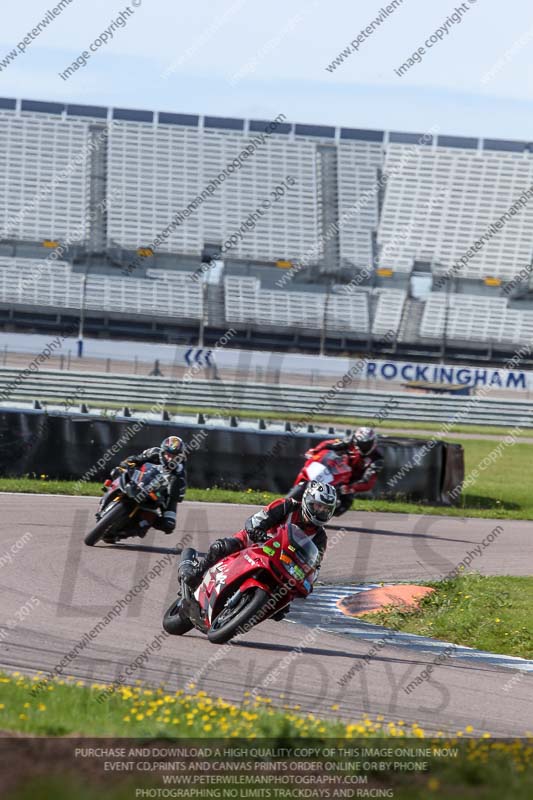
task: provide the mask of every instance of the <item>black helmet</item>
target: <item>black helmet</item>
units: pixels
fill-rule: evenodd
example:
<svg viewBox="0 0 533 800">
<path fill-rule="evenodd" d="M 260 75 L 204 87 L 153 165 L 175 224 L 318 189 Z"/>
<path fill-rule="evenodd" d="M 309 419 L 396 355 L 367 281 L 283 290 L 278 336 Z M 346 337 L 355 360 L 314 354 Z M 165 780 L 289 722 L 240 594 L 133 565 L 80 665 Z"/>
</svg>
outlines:
<svg viewBox="0 0 533 800">
<path fill-rule="evenodd" d="M 165 470 L 172 472 L 185 458 L 185 446 L 183 440 L 177 436 L 169 436 L 162 441 L 160 448 L 160 461 Z"/>
<path fill-rule="evenodd" d="M 362 455 L 369 455 L 376 447 L 378 438 L 375 430 L 369 427 L 361 427 L 356 430 L 352 436 L 352 441 L 359 449 Z"/>
<path fill-rule="evenodd" d="M 305 521 L 318 526 L 323 525 L 329 521 L 333 515 L 336 508 L 337 498 L 337 494 L 335 488 L 329 484 L 322 483 L 318 481 L 311 481 L 307 486 L 302 497 L 302 514 Z"/>
</svg>

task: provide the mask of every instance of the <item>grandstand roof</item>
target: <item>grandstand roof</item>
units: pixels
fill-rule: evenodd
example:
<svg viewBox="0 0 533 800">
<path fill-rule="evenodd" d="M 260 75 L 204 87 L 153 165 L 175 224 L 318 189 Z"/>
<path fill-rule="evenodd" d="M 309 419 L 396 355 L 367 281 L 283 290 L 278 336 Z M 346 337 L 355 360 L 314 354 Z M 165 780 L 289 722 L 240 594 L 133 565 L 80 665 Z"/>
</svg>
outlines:
<svg viewBox="0 0 533 800">
<path fill-rule="evenodd" d="M 138 122 L 159 125 L 175 125 L 215 129 L 258 132 L 263 131 L 269 123 L 263 120 L 216 117 L 205 115 L 97 106 L 8 98 L 0 98 L 0 109 L 58 115 Z M 276 128 L 275 135 L 314 136 L 330 140 L 357 140 L 387 144 L 398 143 L 427 145 L 433 143 L 439 146 L 472 149 L 494 150 L 516 152 L 533 152 L 533 142 L 527 141 L 501 140 L 489 138 L 476 138 L 453 135 L 440 135 L 436 136 L 406 132 L 360 129 L 312 124 L 292 123 L 282 123 Z"/>
</svg>

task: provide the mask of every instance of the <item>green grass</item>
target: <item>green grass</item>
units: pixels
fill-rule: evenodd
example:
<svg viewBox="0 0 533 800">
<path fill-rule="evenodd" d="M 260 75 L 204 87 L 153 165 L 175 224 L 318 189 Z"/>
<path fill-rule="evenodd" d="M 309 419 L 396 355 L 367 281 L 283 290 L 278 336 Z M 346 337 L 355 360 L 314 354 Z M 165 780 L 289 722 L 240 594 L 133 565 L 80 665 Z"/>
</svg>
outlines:
<svg viewBox="0 0 533 800">
<path fill-rule="evenodd" d="M 84 686 L 72 680 L 53 680 L 42 694 L 33 699 L 31 689 L 41 676 L 25 677 L 16 672 L 9 675 L 0 673 L 0 730 L 24 736 L 101 736 L 136 737 L 136 742 L 99 741 L 85 742 L 84 746 L 150 746 L 150 739 L 156 738 L 158 747 L 198 745 L 202 739 L 206 748 L 214 738 L 218 746 L 257 747 L 334 747 L 429 748 L 458 748 L 457 758 L 399 756 L 367 759 L 373 761 L 404 763 L 423 760 L 429 764 L 427 771 L 381 770 L 361 767 L 358 774 L 368 775 L 366 787 L 394 787 L 394 798 L 424 800 L 428 797 L 497 800 L 508 797 L 518 800 L 529 800 L 533 792 L 533 773 L 530 756 L 532 739 L 503 742 L 486 738 L 465 740 L 462 735 L 471 733 L 469 726 L 451 736 L 432 737 L 417 725 L 366 718 L 352 722 L 318 718 L 314 715 L 301 713 L 298 706 L 280 708 L 264 697 L 236 704 L 208 696 L 203 691 L 166 693 L 164 688 L 122 687 L 104 703 L 96 702 L 103 685 Z M 46 758 L 31 758 L 29 743 L 22 738 L 18 758 L 2 764 L 3 776 L 16 777 L 17 789 L 9 794 L 10 800 L 72 800 L 124 799 L 135 796 L 136 787 L 155 788 L 163 785 L 160 772 L 104 772 L 103 760 L 117 761 L 111 758 L 80 762 L 73 758 L 74 747 L 82 743 L 75 739 L 70 747 L 59 746 L 55 758 L 50 743 L 46 743 Z M 340 762 L 335 774 L 356 774 L 354 769 L 341 766 L 346 756 L 330 756 L 323 760 Z M 238 758 L 219 758 L 215 761 L 257 761 L 244 755 Z M 295 792 L 276 796 L 301 797 L 301 784 L 296 784 Z M 321 761 L 320 756 L 313 754 L 312 758 L 295 757 L 295 761 Z M 146 762 L 146 757 L 128 757 L 120 761 Z M 27 768 L 22 769 L 21 758 L 26 752 Z M 39 761 L 46 774 L 37 777 Z M 240 797 L 243 784 L 235 784 L 241 791 L 228 796 Z M 332 774 L 331 767 L 321 774 Z"/>
<path fill-rule="evenodd" d="M 85 482 L 81 484 L 77 481 L 57 480 L 45 478 L 22 477 L 20 478 L 0 478 L 0 492 L 60 494 L 64 495 L 100 497 L 102 494 L 100 482 Z M 209 489 L 202 489 L 188 488 L 186 496 L 187 501 L 206 502 L 233 503 L 259 505 L 265 505 L 280 496 L 273 493 L 253 490 L 237 491 L 217 488 Z"/>
<path fill-rule="evenodd" d="M 305 737 L 326 737 L 429 736 L 417 723 L 409 725 L 363 717 L 348 723 L 334 718 L 335 705 L 330 708 L 331 719 L 322 719 L 311 713 L 303 714 L 299 705 L 291 706 L 284 704 L 283 695 L 276 698 L 266 697 L 261 693 L 254 697 L 244 691 L 242 702 L 234 703 L 211 697 L 191 683 L 184 689 L 168 692 L 162 687 L 120 686 L 100 703 L 99 698 L 107 685 L 102 683 L 84 684 L 71 678 L 44 680 L 42 672 L 30 677 L 15 672 L 8 674 L 0 672 L 0 730 L 19 732 L 28 735 L 64 736 L 75 733 L 86 736 L 167 737 L 212 738 L 237 736 L 245 739 L 251 736 L 290 739 Z M 34 697 L 31 693 L 35 686 L 39 689 Z"/>
<path fill-rule="evenodd" d="M 435 588 L 435 592 L 423 598 L 418 609 L 413 611 L 405 611 L 389 609 L 366 615 L 365 620 L 411 633 L 427 636 L 495 653 L 533 659 L 533 626 L 531 614 L 533 603 L 533 577 L 490 576 L 486 577 L 474 573 L 461 575 L 452 579 L 426 584 Z"/>
<path fill-rule="evenodd" d="M 481 440 L 459 440 L 455 440 L 462 444 L 465 452 L 465 477 L 477 469 L 480 473 L 474 484 L 465 490 L 462 499 L 462 509 L 467 510 L 469 516 L 478 515 L 471 512 L 475 510 L 488 510 L 490 517 L 498 518 L 533 519 L 533 493 L 531 492 L 529 474 L 533 457 L 533 445 L 518 443 L 512 446 L 504 447 L 501 452 L 501 457 L 485 469 L 480 466 L 485 458 L 492 452 L 496 453 L 496 449 L 500 443 Z"/>
</svg>

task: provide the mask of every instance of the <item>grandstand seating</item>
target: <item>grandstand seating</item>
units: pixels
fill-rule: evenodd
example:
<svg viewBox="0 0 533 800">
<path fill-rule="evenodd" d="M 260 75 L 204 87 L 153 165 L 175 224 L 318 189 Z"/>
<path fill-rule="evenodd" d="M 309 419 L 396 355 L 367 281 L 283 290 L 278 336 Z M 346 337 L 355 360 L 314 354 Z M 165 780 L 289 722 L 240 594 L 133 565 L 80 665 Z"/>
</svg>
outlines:
<svg viewBox="0 0 533 800">
<path fill-rule="evenodd" d="M 273 134 L 239 170 L 235 170 L 170 236 L 159 248 L 168 252 L 201 253 L 205 241 L 224 243 L 265 200 L 272 200 L 270 192 L 290 175 L 295 177 L 295 185 L 259 219 L 254 230 L 247 230 L 231 250 L 234 258 L 276 261 L 281 258 L 295 258 L 317 244 L 317 223 L 315 156 L 314 143 L 303 138 L 297 143 L 287 137 Z M 135 248 L 141 243 L 148 243 L 167 225 L 174 212 L 182 210 L 198 196 L 210 182 L 230 164 L 255 135 L 242 132 L 166 124 L 152 126 L 126 122 L 117 127 L 110 138 L 109 171 L 109 191 L 124 196 L 123 205 L 113 205 L 108 220 L 109 237 L 126 247 Z"/>
<path fill-rule="evenodd" d="M 390 174 L 378 232 L 378 242 L 382 249 L 380 266 L 410 272 L 414 259 L 432 263 L 434 275 L 447 272 L 483 234 L 488 234 L 490 225 L 500 218 L 533 182 L 533 159 L 529 153 L 510 152 L 463 148 L 422 146 L 408 150 L 406 145 L 391 144 L 387 150 L 384 172 Z M 523 209 L 507 220 L 502 228 L 459 271 L 460 277 L 480 278 L 494 276 L 509 280 L 523 267 L 530 263 L 533 234 L 533 202 L 529 202 Z"/>
<path fill-rule="evenodd" d="M 340 237 L 341 265 L 365 267 L 373 261 L 372 236 L 377 229 L 379 220 L 378 194 L 375 190 L 378 180 L 378 172 L 382 165 L 383 157 L 381 142 L 369 142 L 353 140 L 344 140 L 339 143 L 338 158 L 338 183 L 339 217 L 345 214 L 350 214 L 349 220 L 341 226 Z"/>
<path fill-rule="evenodd" d="M 112 122 L 107 155 L 108 240 L 130 250 L 149 243 L 169 222 L 174 213 L 183 209 L 253 140 L 260 143 L 254 153 L 228 176 L 204 202 L 159 245 L 159 251 L 198 255 L 206 242 L 225 242 L 262 203 L 277 184 L 292 175 L 296 182 L 232 248 L 234 258 L 267 261 L 302 258 L 310 251 L 320 252 L 320 179 L 317 166 L 317 146 L 334 147 L 337 155 L 336 186 L 339 219 L 349 214 L 339 229 L 340 265 L 364 267 L 372 263 L 374 234 L 381 249 L 380 266 L 409 273 L 415 260 L 431 262 L 436 273 L 448 270 L 533 181 L 533 157 L 524 143 L 458 139 L 306 125 L 282 122 L 272 134 L 265 136 L 266 122 L 120 109 L 112 109 L 0 99 L 0 163 L 5 179 L 0 187 L 0 227 L 4 234 L 23 239 L 86 238 L 90 131 Z M 529 261 L 533 231 L 533 206 L 530 202 L 460 270 L 463 277 L 498 276 L 509 279 Z M 389 177 L 386 184 L 379 181 L 382 174 Z"/>
<path fill-rule="evenodd" d="M 349 129 L 283 122 L 268 136 L 262 121 L 0 99 L 0 236 L 2 252 L 39 253 L 43 239 L 85 244 L 96 193 L 88 190 L 97 183 L 109 201 L 101 242 L 91 251 L 100 253 L 106 236 L 115 264 L 149 243 L 168 226 L 174 213 L 187 208 L 253 139 L 257 149 L 160 243 L 143 276 L 117 277 L 88 274 L 85 303 L 90 310 L 199 321 L 203 313 L 202 286 L 190 277 L 204 248 L 224 243 L 266 199 L 272 201 L 267 213 L 233 242 L 222 276 L 211 270 L 206 324 L 216 327 L 224 324 L 312 331 L 326 329 L 341 336 L 380 336 L 396 330 L 399 343 L 434 343 L 444 338 L 463 343 L 516 344 L 533 340 L 533 310 L 521 310 L 504 296 L 475 295 L 468 282 L 492 277 L 514 282 L 520 270 L 531 263 L 533 232 L 533 200 L 508 219 L 458 271 L 454 266 L 533 183 L 533 155 L 528 143 Z M 11 305 L 80 309 L 83 277 L 68 262 L 0 256 L 0 302 Z M 360 285 L 352 292 L 334 291 L 327 295 L 321 286 L 288 281 L 283 291 L 276 289 L 274 262 L 320 257 L 322 230 L 338 215 L 338 242 L 328 249 L 326 261 L 339 258 L 344 271 L 378 268 L 371 290 Z M 409 299 L 407 290 L 414 263 L 426 276 L 452 274 L 466 284 L 450 296 L 433 291 L 425 301 Z M 112 121 L 105 157 L 91 161 L 89 144 Z M 290 175 L 294 186 L 274 202 L 270 192 Z M 321 217 L 323 196 L 327 196 L 329 217 Z"/>
<path fill-rule="evenodd" d="M 72 120 L 68 125 L 57 115 L 23 113 L 19 116 L 3 110 L 0 114 L 0 172 L 2 176 L 0 183 L 0 239 L 10 236 L 21 239 L 68 238 L 82 242 L 86 237 L 88 168 L 86 157 L 76 160 L 87 143 L 87 124 Z"/>
<path fill-rule="evenodd" d="M 523 311 L 509 308 L 506 298 L 488 298 L 476 295 L 433 293 L 426 302 L 420 329 L 420 337 L 430 339 L 449 339 L 466 342 L 471 341 L 513 344 L 530 343 L 533 339 L 533 311 Z"/>
<path fill-rule="evenodd" d="M 398 332 L 400 327 L 404 306 L 407 296 L 407 292 L 399 290 L 378 289 L 376 293 L 378 295 L 372 328 L 372 333 L 377 336 L 387 334 L 390 330 Z"/>
<path fill-rule="evenodd" d="M 261 289 L 260 281 L 255 278 L 227 276 L 225 280 L 225 315 L 228 323 L 264 325 L 293 328 L 320 329 L 323 323 L 326 299 L 326 294 L 317 292 L 281 291 Z M 330 295 L 327 301 L 326 326 L 327 330 L 349 333 L 367 334 L 369 329 L 369 313 L 367 293 L 363 290 L 344 295 Z"/>
<path fill-rule="evenodd" d="M 126 277 L 121 279 L 98 274 L 88 276 L 85 303 L 86 308 L 103 311 L 154 316 L 165 316 L 189 319 L 200 319 L 202 315 L 201 285 L 191 279 L 191 272 L 179 272 L 169 281 Z M 82 300 L 82 275 L 71 271 L 70 265 L 65 262 L 56 262 L 52 265 L 28 259 L 0 257 L 0 303 L 80 309 Z"/>
</svg>

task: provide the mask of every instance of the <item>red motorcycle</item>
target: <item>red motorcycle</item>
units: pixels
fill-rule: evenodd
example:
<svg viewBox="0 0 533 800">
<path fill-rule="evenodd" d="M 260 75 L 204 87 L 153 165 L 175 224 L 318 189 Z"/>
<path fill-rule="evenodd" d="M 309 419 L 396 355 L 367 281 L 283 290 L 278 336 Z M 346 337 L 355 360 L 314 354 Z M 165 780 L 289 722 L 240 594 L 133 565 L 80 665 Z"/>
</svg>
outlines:
<svg viewBox="0 0 533 800">
<path fill-rule="evenodd" d="M 281 525 L 265 542 L 256 544 L 224 558 L 207 571 L 197 589 L 192 591 L 184 579 L 184 573 L 197 563 L 197 550 L 188 547 L 183 551 L 178 572 L 181 587 L 180 594 L 164 615 L 163 628 L 168 634 L 183 635 L 194 627 L 206 635 L 211 643 L 224 643 L 282 610 L 297 596 L 306 597 L 312 590 L 320 554 L 312 539 L 293 523 Z"/>
<path fill-rule="evenodd" d="M 308 482 L 314 480 L 333 485 L 337 491 L 337 506 L 333 516 L 339 516 L 349 509 L 355 495 L 345 493 L 345 489 L 352 481 L 354 462 L 347 454 L 337 452 L 330 450 L 322 450 L 316 453 L 310 449 L 306 454 L 306 461 L 302 469 L 297 476 L 289 496 L 299 500 Z"/>
</svg>

